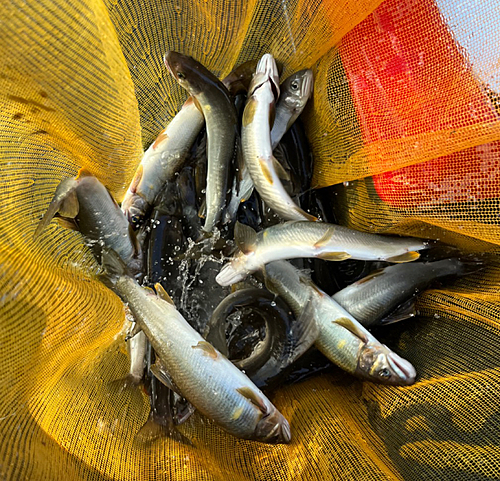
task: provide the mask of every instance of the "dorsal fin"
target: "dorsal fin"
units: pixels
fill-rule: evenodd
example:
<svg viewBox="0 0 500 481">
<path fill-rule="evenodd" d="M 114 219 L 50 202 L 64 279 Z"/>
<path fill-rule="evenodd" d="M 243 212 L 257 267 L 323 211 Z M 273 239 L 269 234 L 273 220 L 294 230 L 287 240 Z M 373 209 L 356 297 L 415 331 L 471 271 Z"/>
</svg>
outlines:
<svg viewBox="0 0 500 481">
<path fill-rule="evenodd" d="M 158 297 L 174 306 L 176 305 L 168 293 L 163 287 L 160 283 L 156 283 L 154 287 L 155 287 L 156 293 Z"/>
<path fill-rule="evenodd" d="M 382 268 L 373 271 L 366 276 L 359 280 L 354 283 L 359 285 L 363 284 L 372 280 L 373 279 L 383 275 L 383 274 L 385 270 L 386 269 Z"/>
<path fill-rule="evenodd" d="M 278 177 L 283 180 L 290 181 L 290 177 L 288 173 L 277 159 L 273 156 L 272 160 L 274 169 L 275 170 Z"/>
<path fill-rule="evenodd" d="M 246 225 L 239 222 L 236 222 L 234 230 L 234 237 L 238 247 L 245 254 L 253 250 L 256 242 L 257 234 L 252 228 Z"/>
<path fill-rule="evenodd" d="M 394 310 L 389 314 L 382 319 L 381 319 L 375 324 L 386 325 L 391 324 L 397 322 L 416 316 L 418 312 L 415 307 L 416 299 L 417 298 L 413 297 L 403 303 Z"/>
</svg>

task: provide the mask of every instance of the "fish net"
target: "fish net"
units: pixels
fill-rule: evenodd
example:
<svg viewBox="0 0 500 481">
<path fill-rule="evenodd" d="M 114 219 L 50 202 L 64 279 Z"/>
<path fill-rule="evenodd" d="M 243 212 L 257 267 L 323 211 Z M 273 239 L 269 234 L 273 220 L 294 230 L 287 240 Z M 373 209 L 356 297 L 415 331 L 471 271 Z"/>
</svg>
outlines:
<svg viewBox="0 0 500 481">
<path fill-rule="evenodd" d="M 0 321 L 0 480 L 418 480 L 482 480 L 500 478 L 500 356 L 498 352 L 500 305 L 499 219 L 500 183 L 500 64 L 499 1 L 452 0 L 244 0 L 106 0 L 7 0 L 0 7 L 0 103 Z M 313 187 L 330 187 L 339 223 L 361 230 L 438 239 L 468 252 L 489 252 L 486 268 L 447 287 L 427 290 L 419 299 L 419 318 L 390 328 L 380 339 L 414 364 L 419 375 L 415 386 L 392 387 L 363 382 L 332 368 L 329 372 L 278 390 L 271 399 L 292 425 L 292 444 L 271 446 L 234 438 L 198 414 L 179 429 L 194 443 L 190 447 L 167 438 L 140 445 L 133 438 L 149 416 L 149 400 L 141 388 L 117 392 L 112 383 L 128 371 L 122 302 L 96 279 L 98 267 L 79 234 L 52 223 L 36 241 L 32 235 L 60 180 L 86 167 L 121 200 L 145 149 L 187 98 L 161 61 L 167 48 L 191 55 L 221 77 L 241 62 L 270 52 L 284 65 L 284 76 L 304 67 L 314 68 L 316 90 L 302 118 L 315 158 Z"/>
</svg>

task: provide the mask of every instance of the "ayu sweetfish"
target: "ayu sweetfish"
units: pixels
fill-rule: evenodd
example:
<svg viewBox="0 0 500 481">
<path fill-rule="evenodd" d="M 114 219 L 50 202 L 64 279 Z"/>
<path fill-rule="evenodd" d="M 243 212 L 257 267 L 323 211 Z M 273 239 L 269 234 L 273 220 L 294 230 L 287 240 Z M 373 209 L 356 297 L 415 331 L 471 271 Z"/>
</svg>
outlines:
<svg viewBox="0 0 500 481">
<path fill-rule="evenodd" d="M 257 66 L 256 72 L 249 87 L 248 96 L 242 120 L 242 149 L 244 161 L 256 189 L 266 205 L 284 219 L 295 220 L 316 220 L 316 218 L 308 214 L 295 204 L 284 188 L 275 169 L 278 164 L 272 153 L 271 134 L 271 121 L 280 90 L 277 67 L 272 55 L 267 54 L 262 57 Z"/>
<path fill-rule="evenodd" d="M 171 181 L 184 164 L 192 145 L 205 124 L 204 115 L 197 105 L 195 99 L 190 96 L 180 110 L 146 151 L 138 167 L 133 180 L 122 202 L 122 208 L 129 220 L 135 228 L 141 225 L 154 204 L 156 198 L 165 182 Z M 232 96 L 247 90 L 257 61 L 249 61 L 236 67 L 222 82 Z"/>
<path fill-rule="evenodd" d="M 275 150 L 283 136 L 290 128 L 302 112 L 312 92 L 313 86 L 313 75 L 311 70 L 306 69 L 295 73 L 286 79 L 280 87 L 280 97 L 275 110 L 275 119 L 270 133 L 271 143 L 271 148 Z M 235 218 L 237 209 L 240 203 L 248 199 L 253 191 L 253 183 L 249 171 L 244 162 L 241 154 L 239 161 L 239 174 L 240 178 L 237 185 L 238 189 L 233 189 L 232 197 L 228 206 L 228 210 L 227 217 L 231 220 Z M 273 164 L 273 168 L 277 170 L 278 176 L 283 179 L 288 179 L 288 175 L 277 160 Z"/>
<path fill-rule="evenodd" d="M 130 225 L 120 208 L 104 185 L 95 177 L 82 168 L 77 177 L 65 179 L 59 184 L 52 200 L 46 212 L 37 227 L 34 236 L 38 236 L 47 226 L 54 217 L 58 214 L 60 224 L 65 227 L 77 230 L 83 235 L 87 244 L 91 249 L 98 262 L 100 262 L 103 250 L 108 249 L 114 250 L 127 268 L 130 275 L 141 276 L 143 261 L 142 250 Z"/>
<path fill-rule="evenodd" d="M 272 148 L 274 150 L 283 136 L 290 128 L 302 112 L 312 93 L 313 89 L 313 72 L 309 69 L 304 69 L 293 74 L 284 81 L 280 86 L 280 96 L 275 111 L 275 117 L 270 135 Z"/>
<path fill-rule="evenodd" d="M 313 345 L 318 335 L 318 326 L 313 317 L 296 319 L 282 300 L 266 290 L 254 288 L 245 288 L 236 291 L 225 298 L 214 311 L 210 320 L 205 338 L 226 355 L 259 387 L 271 386 L 278 378 L 284 369 L 290 365 Z M 258 341 L 253 343 L 247 342 L 248 338 L 258 337 Z M 264 329 L 264 339 L 259 336 L 260 328 Z"/>
<path fill-rule="evenodd" d="M 234 103 L 226 87 L 207 69 L 192 58 L 169 50 L 165 55 L 165 64 L 171 73 L 181 86 L 185 88 L 194 99 L 197 105 L 203 113 L 206 125 L 207 141 L 207 161 L 206 210 L 205 223 L 203 228 L 206 233 L 211 233 L 220 219 L 226 203 L 226 194 L 229 171 L 233 157 L 235 153 L 238 119 Z"/>
<path fill-rule="evenodd" d="M 390 324 L 416 315 L 415 303 L 417 293 L 426 288 L 432 281 L 443 277 L 464 275 L 475 271 L 482 266 L 480 262 L 467 260 L 463 261 L 457 258 L 452 258 L 431 262 L 392 265 L 375 271 L 333 295 L 332 298 L 350 313 L 365 327 L 382 324 Z"/>
<path fill-rule="evenodd" d="M 188 323 L 171 302 L 168 295 L 159 284 L 155 285 L 158 295 L 142 287 L 133 279 L 123 274 L 123 267 L 117 257 L 111 252 L 104 255 L 104 266 L 108 274 L 106 281 L 128 306 L 151 343 L 157 357 L 156 363 L 151 369 L 153 373 L 180 393 L 198 410 L 229 433 L 238 437 L 268 443 L 288 443 L 290 439 L 290 429 L 287 421 L 263 393 L 252 383 L 250 379 L 206 341 Z"/>
<path fill-rule="evenodd" d="M 273 292 L 282 297 L 289 305 L 297 317 L 313 316 L 319 326 L 319 333 L 315 345 L 329 360 L 346 371 L 360 378 L 374 382 L 393 385 L 409 385 L 414 383 L 416 375 L 414 367 L 407 361 L 382 344 L 352 317 L 348 312 L 311 282 L 310 279 L 289 263 L 285 261 L 276 261 L 267 265 L 265 269 L 266 286 Z"/>
<path fill-rule="evenodd" d="M 235 228 L 235 238 L 240 250 L 229 263 L 222 268 L 216 279 L 220 285 L 229 285 L 239 281 L 269 262 L 285 259 L 313 257 L 331 261 L 339 261 L 351 258 L 362 260 L 383 260 L 395 263 L 401 263 L 416 260 L 420 255 L 418 251 L 426 248 L 427 244 L 420 239 L 388 236 L 360 232 L 346 227 L 322 222 L 290 221 L 270 227 L 258 233 L 244 224 L 237 224 Z"/>
</svg>

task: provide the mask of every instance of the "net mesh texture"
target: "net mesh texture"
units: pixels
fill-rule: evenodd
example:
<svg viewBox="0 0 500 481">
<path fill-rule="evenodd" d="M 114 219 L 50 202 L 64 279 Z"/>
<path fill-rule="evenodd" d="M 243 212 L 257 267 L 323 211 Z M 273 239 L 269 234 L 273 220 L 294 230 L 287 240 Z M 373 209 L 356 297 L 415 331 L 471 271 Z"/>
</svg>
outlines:
<svg viewBox="0 0 500 481">
<path fill-rule="evenodd" d="M 450 0 L 247 0 L 142 0 L 67 0 L 35 1 L 7 0 L 0 7 L 0 103 L 0 298 L 0 479 L 11 480 L 367 480 L 482 480 L 500 478 L 500 355 L 498 350 L 500 307 L 499 217 L 500 181 L 500 67 L 499 0 L 454 2 Z M 187 95 L 164 68 L 163 55 L 169 49 L 192 55 L 221 78 L 236 65 L 270 51 L 284 66 L 283 76 L 310 66 L 315 74 L 315 93 L 302 118 L 315 157 L 314 188 L 338 184 L 333 193 L 340 223 L 363 231 L 411 235 L 441 240 L 469 252 L 490 252 L 485 269 L 443 288 L 427 290 L 420 298 L 418 319 L 391 327 L 390 339 L 380 339 L 414 364 L 420 376 L 412 387 L 392 387 L 363 382 L 336 370 L 281 389 L 272 397 L 274 403 L 290 422 L 293 439 L 291 445 L 270 446 L 233 438 L 197 413 L 180 429 L 194 444 L 188 447 L 167 438 L 137 446 L 133 437 L 148 418 L 149 398 L 138 388 L 117 393 L 110 382 L 126 375 L 129 364 L 124 341 L 126 324 L 121 301 L 96 279 L 98 267 L 79 234 L 52 223 L 36 241 L 32 235 L 59 182 L 85 166 L 121 200 L 144 150 L 179 109 Z"/>
</svg>

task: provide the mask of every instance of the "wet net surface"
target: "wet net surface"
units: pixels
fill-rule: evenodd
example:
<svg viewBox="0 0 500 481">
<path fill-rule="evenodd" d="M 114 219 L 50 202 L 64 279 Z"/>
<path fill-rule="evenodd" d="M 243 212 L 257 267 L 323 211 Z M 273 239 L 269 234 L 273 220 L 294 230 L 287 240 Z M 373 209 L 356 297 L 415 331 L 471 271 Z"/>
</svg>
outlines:
<svg viewBox="0 0 500 481">
<path fill-rule="evenodd" d="M 500 265 L 498 258 L 500 142 L 498 49 L 498 3 L 409 1 L 188 1 L 87 1 L 17 2 L 12 0 L 0 6 L 0 47 L 3 61 L 0 70 L 0 253 L 1 257 L 0 348 L 0 478 L 8 480 L 221 480 L 226 479 L 479 480 L 500 478 L 499 405 L 499 367 Z M 35 242 L 31 236 L 59 181 L 86 167 L 121 199 L 143 152 L 185 99 L 185 94 L 168 74 L 161 59 L 168 48 L 192 55 L 219 76 L 227 74 L 236 63 L 270 52 L 284 65 L 284 77 L 299 68 L 313 67 L 316 81 L 313 101 L 304 112 L 304 123 L 315 157 L 314 183 L 318 187 L 330 186 L 341 224 L 371 232 L 407 234 L 443 240 L 466 251 L 492 253 L 485 269 L 444 289 L 429 290 L 419 299 L 420 318 L 393 328 L 383 341 L 415 365 L 419 376 L 414 386 L 399 388 L 364 383 L 336 370 L 279 390 L 272 400 L 292 426 L 293 443 L 287 446 L 267 446 L 233 438 L 197 414 L 180 430 L 193 441 L 193 448 L 164 438 L 149 445 L 135 445 L 134 436 L 147 419 L 150 402 L 140 389 L 117 393 L 110 383 L 128 372 L 122 302 L 95 279 L 98 267 L 79 234 L 52 224 Z"/>
</svg>

